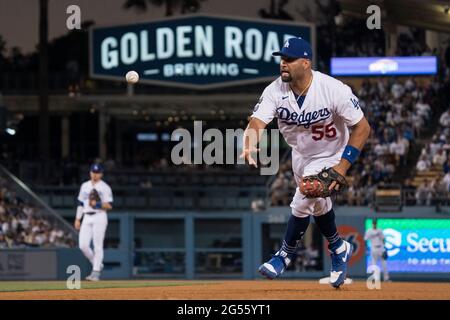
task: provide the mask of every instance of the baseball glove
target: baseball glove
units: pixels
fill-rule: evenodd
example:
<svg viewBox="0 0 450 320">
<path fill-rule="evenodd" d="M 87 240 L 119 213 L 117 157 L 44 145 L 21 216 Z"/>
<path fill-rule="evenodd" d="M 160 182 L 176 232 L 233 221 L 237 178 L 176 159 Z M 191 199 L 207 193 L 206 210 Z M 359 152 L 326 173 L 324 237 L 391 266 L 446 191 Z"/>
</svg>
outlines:
<svg viewBox="0 0 450 320">
<path fill-rule="evenodd" d="M 89 197 L 89 202 L 92 208 L 97 208 L 101 207 L 101 199 L 99 194 L 97 190 L 95 188 L 90 192 Z M 95 204 L 93 206 L 93 204 L 95 200 Z"/>
<path fill-rule="evenodd" d="M 384 250 L 382 254 L 382 258 L 383 260 L 387 260 L 388 259 L 388 255 L 386 250 Z"/>
<path fill-rule="evenodd" d="M 326 198 L 342 192 L 349 186 L 344 176 L 340 174 L 332 168 L 325 168 L 317 174 L 308 176 L 302 178 L 300 182 L 300 192 L 307 198 Z M 336 181 L 339 186 L 339 190 L 334 190 L 336 189 L 328 190 L 333 181 Z"/>
</svg>

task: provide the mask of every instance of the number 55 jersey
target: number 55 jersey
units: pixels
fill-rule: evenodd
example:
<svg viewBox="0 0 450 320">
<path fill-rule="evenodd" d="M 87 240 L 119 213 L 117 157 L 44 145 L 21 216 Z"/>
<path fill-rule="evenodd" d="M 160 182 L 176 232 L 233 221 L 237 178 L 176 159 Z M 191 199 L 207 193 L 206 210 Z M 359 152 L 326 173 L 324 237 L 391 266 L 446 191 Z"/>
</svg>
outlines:
<svg viewBox="0 0 450 320">
<path fill-rule="evenodd" d="M 288 145 L 292 147 L 292 166 L 296 178 L 307 175 L 315 174 L 325 167 L 329 167 L 338 164 L 349 138 L 349 129 L 360 121 L 364 115 L 361 109 L 358 98 L 353 94 L 349 86 L 334 78 L 317 71 L 312 71 L 313 79 L 306 96 L 297 97 L 291 89 L 289 84 L 282 81 L 280 77 L 267 86 L 255 107 L 252 116 L 259 119 L 267 124 L 274 118 L 278 118 L 278 126 Z"/>
</svg>

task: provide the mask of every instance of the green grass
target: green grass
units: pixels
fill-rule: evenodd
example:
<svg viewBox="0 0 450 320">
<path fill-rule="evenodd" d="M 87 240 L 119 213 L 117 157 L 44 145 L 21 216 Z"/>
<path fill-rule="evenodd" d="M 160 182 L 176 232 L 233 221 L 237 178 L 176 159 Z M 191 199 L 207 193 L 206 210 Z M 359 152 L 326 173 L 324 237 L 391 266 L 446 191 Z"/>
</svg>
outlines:
<svg viewBox="0 0 450 320">
<path fill-rule="evenodd" d="M 203 282 L 205 281 L 197 282 L 166 282 L 144 281 L 140 280 L 138 281 L 103 281 L 95 282 L 81 281 L 81 289 L 119 288 L 132 288 L 164 286 L 185 286 L 202 284 L 213 284 L 213 282 Z M 67 290 L 66 283 L 65 281 L 0 281 L 0 292 L 10 292 L 54 290 Z"/>
</svg>

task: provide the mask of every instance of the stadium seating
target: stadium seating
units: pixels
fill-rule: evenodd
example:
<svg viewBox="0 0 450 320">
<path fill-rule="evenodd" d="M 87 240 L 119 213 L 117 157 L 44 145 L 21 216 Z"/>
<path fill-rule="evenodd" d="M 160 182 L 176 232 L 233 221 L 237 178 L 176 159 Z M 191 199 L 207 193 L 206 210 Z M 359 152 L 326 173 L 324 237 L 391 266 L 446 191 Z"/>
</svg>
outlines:
<svg viewBox="0 0 450 320">
<path fill-rule="evenodd" d="M 450 148 L 450 108 L 439 115 L 439 124 L 431 139 L 424 144 L 414 172 L 414 176 L 411 183 L 415 190 L 414 196 L 417 203 L 422 204 L 446 204 L 450 203 L 450 175 L 449 171 L 450 165 L 450 159 L 448 155 Z"/>
<path fill-rule="evenodd" d="M 61 218 L 49 208 L 41 204 L 38 200 L 21 188 L 0 165 L 0 248 L 30 248 L 34 247 L 49 248 L 64 248 L 76 246 L 74 230 L 62 222 Z"/>
</svg>

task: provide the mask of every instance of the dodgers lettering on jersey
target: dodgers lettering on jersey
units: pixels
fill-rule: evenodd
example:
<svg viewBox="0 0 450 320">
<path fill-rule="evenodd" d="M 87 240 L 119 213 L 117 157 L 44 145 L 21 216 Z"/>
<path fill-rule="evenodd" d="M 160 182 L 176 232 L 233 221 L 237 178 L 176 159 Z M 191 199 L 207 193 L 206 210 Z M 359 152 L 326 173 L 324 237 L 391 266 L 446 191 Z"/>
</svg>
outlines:
<svg viewBox="0 0 450 320">
<path fill-rule="evenodd" d="M 80 191 L 78 197 L 78 201 L 83 203 L 83 212 L 94 211 L 105 211 L 101 209 L 93 209 L 89 204 L 89 195 L 94 187 L 98 192 L 102 203 L 106 202 L 111 203 L 113 202 L 113 198 L 112 191 L 109 185 L 102 180 L 98 182 L 93 185 L 91 180 L 84 182 L 81 186 Z"/>
<path fill-rule="evenodd" d="M 384 238 L 384 234 L 383 234 L 382 230 L 378 229 L 368 229 L 366 233 L 364 238 L 367 240 L 371 241 L 371 246 L 374 247 L 383 247 L 384 245 L 384 241 L 383 243 Z"/>
<path fill-rule="evenodd" d="M 327 159 L 324 164 L 331 165 L 340 159 L 349 137 L 349 132 L 348 128 L 358 123 L 364 115 L 360 107 L 358 99 L 352 92 L 349 86 L 336 79 L 317 71 L 313 71 L 313 79 L 302 106 L 300 108 L 288 83 L 283 82 L 279 77 L 266 87 L 252 115 L 266 123 L 271 122 L 276 116 L 278 120 L 278 126 L 284 138 L 293 151 L 293 167 L 295 161 L 298 167 L 303 167 L 312 162 L 322 159 Z"/>
</svg>

